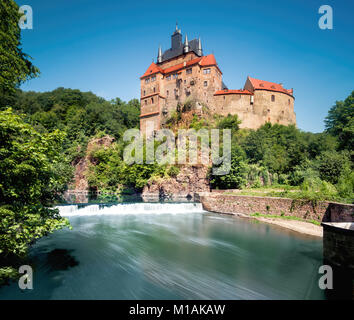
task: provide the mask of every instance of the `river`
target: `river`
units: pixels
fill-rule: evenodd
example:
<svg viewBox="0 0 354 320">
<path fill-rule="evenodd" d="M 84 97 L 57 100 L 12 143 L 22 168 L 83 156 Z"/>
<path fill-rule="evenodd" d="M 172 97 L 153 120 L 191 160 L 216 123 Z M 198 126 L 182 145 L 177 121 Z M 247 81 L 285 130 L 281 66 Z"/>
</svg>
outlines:
<svg viewBox="0 0 354 320">
<path fill-rule="evenodd" d="M 324 292 L 318 288 L 319 267 L 322 263 L 322 239 L 303 235 L 275 226 L 257 221 L 205 212 L 199 203 L 131 203 L 108 205 L 72 205 L 59 207 L 61 214 L 69 218 L 73 228 L 60 230 L 38 241 L 30 250 L 29 263 L 33 268 L 33 290 L 20 290 L 16 282 L 0 288 L 0 299 L 324 299 Z"/>
</svg>

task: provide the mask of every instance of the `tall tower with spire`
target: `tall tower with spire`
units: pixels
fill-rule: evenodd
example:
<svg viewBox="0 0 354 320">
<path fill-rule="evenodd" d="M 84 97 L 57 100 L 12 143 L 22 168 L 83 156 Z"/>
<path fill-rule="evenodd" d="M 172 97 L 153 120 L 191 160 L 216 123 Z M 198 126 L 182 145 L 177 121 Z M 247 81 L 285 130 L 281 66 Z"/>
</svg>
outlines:
<svg viewBox="0 0 354 320">
<path fill-rule="evenodd" d="M 172 36 L 171 37 L 171 48 L 172 50 L 181 47 L 182 43 L 182 36 L 181 31 L 182 30 L 178 29 L 178 26 L 176 22 L 176 28 Z"/>
</svg>

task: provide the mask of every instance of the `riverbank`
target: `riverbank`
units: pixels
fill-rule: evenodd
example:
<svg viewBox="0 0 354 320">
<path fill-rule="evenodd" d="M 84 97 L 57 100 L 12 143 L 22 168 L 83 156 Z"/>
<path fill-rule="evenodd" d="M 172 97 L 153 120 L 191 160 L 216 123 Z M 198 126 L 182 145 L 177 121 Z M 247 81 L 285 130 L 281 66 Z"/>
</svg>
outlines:
<svg viewBox="0 0 354 320">
<path fill-rule="evenodd" d="M 312 236 L 321 237 L 323 237 L 323 229 L 321 226 L 313 224 L 314 223 L 309 222 L 294 220 L 287 220 L 280 218 L 274 218 L 251 216 L 251 218 L 255 219 L 262 222 L 273 224 L 279 226 L 283 228 L 289 229 L 293 231 Z"/>
<path fill-rule="evenodd" d="M 318 202 L 314 203 L 310 201 L 285 198 L 236 195 L 213 193 L 201 193 L 195 195 L 195 200 L 201 202 L 204 210 L 217 213 L 230 214 L 253 219 L 260 221 L 277 225 L 300 233 L 318 237 L 323 237 L 322 227 L 316 224 L 323 222 L 344 222 L 353 221 L 354 213 L 354 205 L 326 202 Z"/>
</svg>

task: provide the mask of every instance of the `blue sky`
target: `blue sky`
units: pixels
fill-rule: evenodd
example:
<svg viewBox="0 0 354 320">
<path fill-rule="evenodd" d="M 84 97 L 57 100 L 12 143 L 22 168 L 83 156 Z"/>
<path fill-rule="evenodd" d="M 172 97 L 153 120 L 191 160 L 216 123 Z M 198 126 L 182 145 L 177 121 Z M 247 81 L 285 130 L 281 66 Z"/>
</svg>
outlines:
<svg viewBox="0 0 354 320">
<path fill-rule="evenodd" d="M 24 51 L 33 57 L 34 64 L 40 68 L 41 76 L 22 85 L 22 90 L 49 91 L 58 87 L 75 88 L 85 91 L 91 91 L 107 99 L 118 97 L 124 100 L 139 98 L 139 78 L 156 58 L 159 43 L 164 50 L 170 48 L 170 38 L 177 20 L 183 34 L 187 33 L 189 39 L 201 36 L 204 54 L 214 53 L 223 74 L 224 83 L 231 89 L 242 89 L 247 76 L 284 84 L 284 88 L 294 88 L 295 105 L 298 127 L 306 131 L 321 132 L 324 128 L 323 121 L 329 109 L 336 101 L 345 99 L 354 89 L 354 1 L 350 0 L 297 0 L 247 1 L 243 0 L 165 1 L 71 0 L 17 0 L 18 5 L 30 5 L 33 10 L 33 30 L 22 30 L 22 42 Z M 322 4 L 332 5 L 334 30 L 321 30 L 318 26 L 319 15 L 318 10 Z"/>
</svg>

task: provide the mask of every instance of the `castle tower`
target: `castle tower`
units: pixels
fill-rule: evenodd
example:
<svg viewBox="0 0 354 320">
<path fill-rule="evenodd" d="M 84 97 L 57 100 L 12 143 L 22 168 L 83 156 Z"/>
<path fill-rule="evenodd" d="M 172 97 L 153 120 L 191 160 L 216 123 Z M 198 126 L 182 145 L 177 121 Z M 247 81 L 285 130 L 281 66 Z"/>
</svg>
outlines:
<svg viewBox="0 0 354 320">
<path fill-rule="evenodd" d="M 171 49 L 177 49 L 182 46 L 182 36 L 181 31 L 182 30 L 178 29 L 178 26 L 176 22 L 176 27 L 175 31 L 171 37 Z"/>
</svg>

